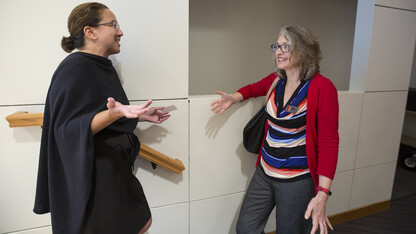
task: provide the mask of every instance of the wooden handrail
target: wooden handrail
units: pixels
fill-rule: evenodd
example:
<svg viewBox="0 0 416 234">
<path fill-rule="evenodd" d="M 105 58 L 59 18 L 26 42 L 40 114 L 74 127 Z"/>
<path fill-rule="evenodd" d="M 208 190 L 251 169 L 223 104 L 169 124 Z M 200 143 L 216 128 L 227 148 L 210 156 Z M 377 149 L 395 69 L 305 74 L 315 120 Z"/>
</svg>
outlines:
<svg viewBox="0 0 416 234">
<path fill-rule="evenodd" d="M 149 161 L 161 166 L 168 170 L 172 171 L 178 174 L 180 174 L 185 168 L 181 160 L 177 159 L 173 159 L 163 154 L 144 144 L 141 144 L 141 149 L 140 147 L 139 155 L 143 158 L 149 160 Z"/>
<path fill-rule="evenodd" d="M 29 114 L 28 112 L 24 111 L 19 111 L 7 116 L 6 119 L 9 123 L 10 128 L 19 127 L 39 126 L 43 126 L 43 113 L 35 113 Z"/>
<path fill-rule="evenodd" d="M 161 153 L 146 145 L 141 144 L 141 148 L 139 152 L 139 156 L 166 169 L 176 173 L 180 174 L 185 168 L 181 160 L 171 158 Z M 18 127 L 39 126 L 43 126 L 43 113 L 29 113 L 25 111 L 19 111 L 7 116 L 6 119 L 8 121 L 11 128 Z"/>
</svg>

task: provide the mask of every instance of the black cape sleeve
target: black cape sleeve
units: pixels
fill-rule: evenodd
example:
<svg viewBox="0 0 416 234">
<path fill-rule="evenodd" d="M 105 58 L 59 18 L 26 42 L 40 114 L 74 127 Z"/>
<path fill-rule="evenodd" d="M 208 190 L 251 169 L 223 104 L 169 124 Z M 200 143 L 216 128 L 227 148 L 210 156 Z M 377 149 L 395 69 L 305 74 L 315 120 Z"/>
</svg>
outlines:
<svg viewBox="0 0 416 234">
<path fill-rule="evenodd" d="M 79 233 L 82 223 L 91 188 L 94 152 L 93 138 L 90 125 L 95 114 L 106 109 L 108 93 L 104 92 L 102 87 L 98 85 L 100 81 L 96 71 L 100 71 L 100 76 L 109 72 L 112 77 L 115 71 L 110 62 L 111 68 L 108 72 L 99 65 L 92 63 L 88 58 L 73 53 L 67 57 L 56 70 L 51 82 L 45 105 L 43 126 L 40 153 L 37 185 L 34 212 L 40 214 L 51 212 L 52 225 L 54 233 Z M 117 88 L 110 86 L 108 90 Z M 118 88 L 123 92 L 120 84 Z"/>
</svg>

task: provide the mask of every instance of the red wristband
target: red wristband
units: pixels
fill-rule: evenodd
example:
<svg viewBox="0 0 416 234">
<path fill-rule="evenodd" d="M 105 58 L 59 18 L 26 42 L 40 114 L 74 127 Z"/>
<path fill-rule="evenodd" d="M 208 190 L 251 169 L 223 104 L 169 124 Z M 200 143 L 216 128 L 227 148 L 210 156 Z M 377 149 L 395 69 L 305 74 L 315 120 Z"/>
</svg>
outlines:
<svg viewBox="0 0 416 234">
<path fill-rule="evenodd" d="M 324 188 L 320 186 L 318 186 L 317 189 L 317 191 L 321 191 L 329 195 L 330 197 L 332 194 L 332 192 L 328 189 Z"/>
</svg>

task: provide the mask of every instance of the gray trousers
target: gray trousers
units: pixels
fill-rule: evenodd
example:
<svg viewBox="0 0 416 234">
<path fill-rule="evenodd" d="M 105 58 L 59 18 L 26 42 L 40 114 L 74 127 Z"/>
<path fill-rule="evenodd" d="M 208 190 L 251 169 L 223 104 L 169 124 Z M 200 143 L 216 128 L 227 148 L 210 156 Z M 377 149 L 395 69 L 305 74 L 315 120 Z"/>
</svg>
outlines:
<svg viewBox="0 0 416 234">
<path fill-rule="evenodd" d="M 258 165 L 245 195 L 237 223 L 236 230 L 238 234 L 259 234 L 264 233 L 264 228 L 272 210 L 276 205 L 276 234 L 301 234 L 310 233 L 312 226 L 312 222 L 311 217 L 308 221 L 304 219 L 304 214 L 310 201 L 314 196 L 314 182 L 310 176 L 306 178 L 289 182 L 276 179 L 265 174 L 261 165 Z"/>
</svg>

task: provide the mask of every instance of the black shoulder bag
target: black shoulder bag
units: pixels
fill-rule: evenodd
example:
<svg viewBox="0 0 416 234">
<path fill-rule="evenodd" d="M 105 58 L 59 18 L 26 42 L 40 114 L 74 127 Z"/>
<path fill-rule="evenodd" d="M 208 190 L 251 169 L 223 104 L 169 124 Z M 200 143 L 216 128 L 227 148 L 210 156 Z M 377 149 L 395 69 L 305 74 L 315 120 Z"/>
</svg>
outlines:
<svg viewBox="0 0 416 234">
<path fill-rule="evenodd" d="M 269 89 L 262 106 L 258 112 L 251 118 L 244 128 L 243 133 L 243 144 L 247 151 L 249 152 L 258 154 L 260 150 L 264 136 L 265 132 L 265 123 L 267 114 L 265 110 L 265 107 L 269 98 L 269 97 L 276 86 L 280 78 L 278 76 L 272 84 Z"/>
</svg>

